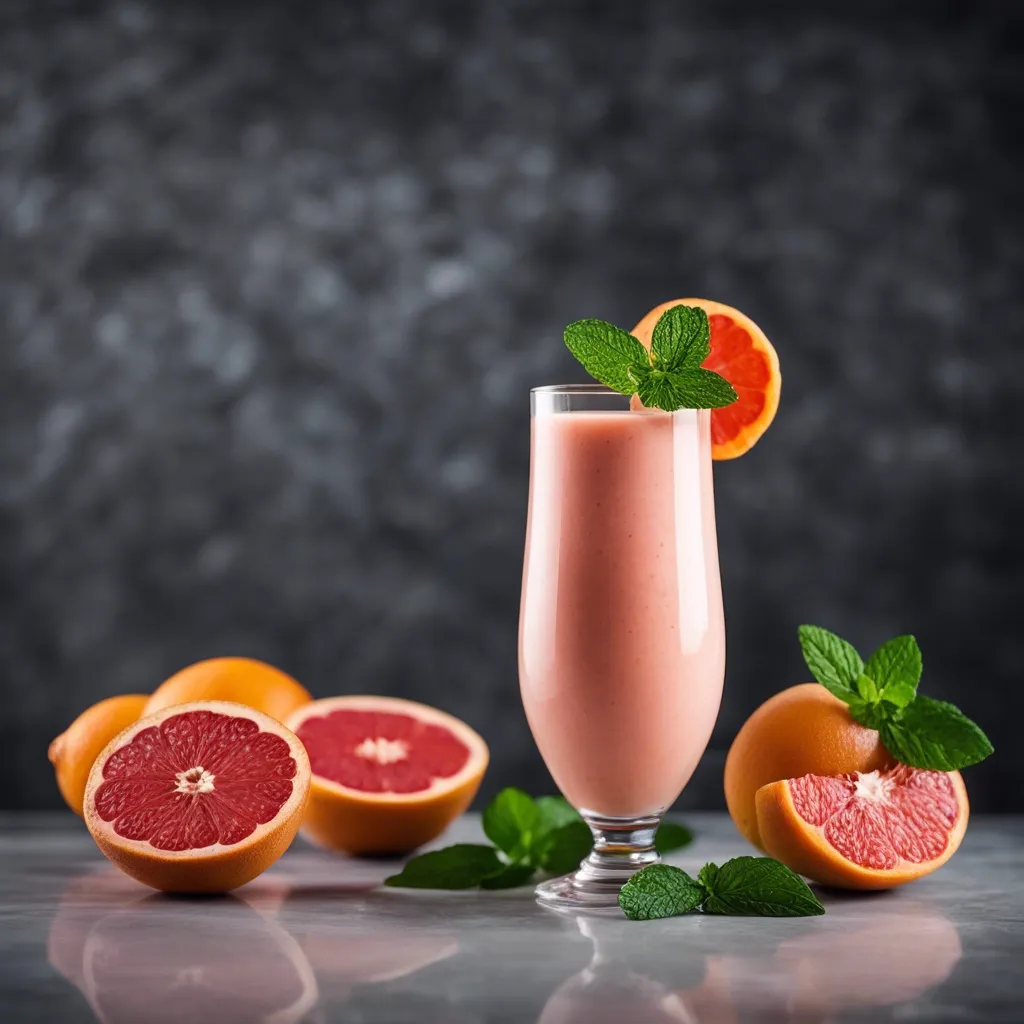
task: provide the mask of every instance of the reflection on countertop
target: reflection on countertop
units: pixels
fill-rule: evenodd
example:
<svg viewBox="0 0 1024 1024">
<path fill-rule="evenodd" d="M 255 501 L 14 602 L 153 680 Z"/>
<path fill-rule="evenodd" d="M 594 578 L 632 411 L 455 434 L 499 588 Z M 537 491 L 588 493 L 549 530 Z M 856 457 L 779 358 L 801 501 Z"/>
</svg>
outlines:
<svg viewBox="0 0 1024 1024">
<path fill-rule="evenodd" d="M 379 884 L 395 864 L 345 859 L 299 845 L 262 877 L 228 897 L 193 899 L 156 895 L 120 874 L 99 855 L 81 824 L 68 818 L 0 818 L 0 1000 L 6 1018 L 127 1022 L 329 1021 L 562 1024 L 609 1021 L 732 1024 L 755 1021 L 819 1024 L 826 1021 L 1002 1021 L 1024 1019 L 1024 985 L 1017 969 L 1024 956 L 1024 820 L 974 821 L 960 853 L 940 872 L 898 892 L 857 896 L 823 892 L 824 918 L 790 919 L 690 917 L 638 924 L 617 917 L 576 918 L 537 907 L 528 888 L 506 892 L 437 893 L 386 889 Z M 745 850 L 726 818 L 689 814 L 699 840 L 671 860 L 694 872 L 706 859 L 723 860 Z M 479 820 L 457 822 L 449 841 L 480 841 Z"/>
</svg>

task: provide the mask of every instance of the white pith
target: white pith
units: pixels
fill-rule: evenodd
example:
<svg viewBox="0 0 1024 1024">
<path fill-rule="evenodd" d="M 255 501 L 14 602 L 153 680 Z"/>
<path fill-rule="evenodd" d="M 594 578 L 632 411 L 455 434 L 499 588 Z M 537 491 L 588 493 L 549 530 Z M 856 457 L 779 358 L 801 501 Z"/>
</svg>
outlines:
<svg viewBox="0 0 1024 1024">
<path fill-rule="evenodd" d="M 407 759 L 409 748 L 408 744 L 401 740 L 391 740 L 381 737 L 371 738 L 367 736 L 355 749 L 354 753 L 358 756 L 381 765 L 386 765 Z"/>
<path fill-rule="evenodd" d="M 176 773 L 177 784 L 175 788 L 176 792 L 188 795 L 192 794 L 207 793 L 214 790 L 214 775 L 200 765 L 186 771 Z"/>
<path fill-rule="evenodd" d="M 890 796 L 894 783 L 885 777 L 884 779 L 878 770 L 868 773 L 856 773 L 854 798 L 876 803 L 890 803 Z"/>
</svg>

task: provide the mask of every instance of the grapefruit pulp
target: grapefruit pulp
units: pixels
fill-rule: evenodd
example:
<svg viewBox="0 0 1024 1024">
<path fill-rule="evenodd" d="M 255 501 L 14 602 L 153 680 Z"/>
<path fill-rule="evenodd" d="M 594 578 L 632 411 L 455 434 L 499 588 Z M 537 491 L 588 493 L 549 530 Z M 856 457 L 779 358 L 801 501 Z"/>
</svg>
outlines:
<svg viewBox="0 0 1024 1024">
<path fill-rule="evenodd" d="M 283 722 L 298 707 L 312 700 L 311 694 L 289 675 L 269 664 L 254 659 L 237 657 L 220 657 L 197 662 L 179 671 L 162 683 L 150 697 L 143 713 L 148 715 L 174 705 L 203 700 L 229 701 L 245 704 Z"/>
<path fill-rule="evenodd" d="M 680 304 L 704 309 L 709 319 L 711 351 L 701 366 L 722 375 L 732 384 L 738 395 L 738 400 L 727 407 L 711 410 L 712 457 L 717 460 L 736 458 L 750 449 L 770 426 L 778 408 L 781 386 L 781 375 L 777 353 L 760 328 L 751 319 L 732 307 L 706 299 L 686 298 L 663 303 L 645 315 L 631 333 L 650 349 L 654 327 L 665 311 Z"/>
<path fill-rule="evenodd" d="M 756 803 L 759 832 L 766 851 L 795 871 L 821 883 L 846 888 L 867 890 L 892 888 L 931 873 L 947 861 L 959 847 L 967 825 L 969 808 L 965 786 L 959 772 L 928 771 L 898 765 L 887 770 L 827 777 L 811 775 L 774 782 L 757 790 Z"/>
<path fill-rule="evenodd" d="M 302 827 L 303 834 L 317 844 L 356 855 L 406 853 L 436 837 L 471 804 L 490 759 L 487 745 L 475 731 L 454 717 L 429 706 L 393 697 L 347 696 L 319 700 L 298 709 L 287 721 L 307 749 L 313 774 L 310 798 Z"/>
<path fill-rule="evenodd" d="M 300 741 L 279 722 L 249 707 L 225 702 L 204 701 L 175 706 L 139 720 L 114 739 L 95 760 L 87 784 L 84 809 L 87 826 L 103 853 L 127 874 L 158 890 L 186 893 L 224 892 L 250 881 L 278 859 L 295 837 L 308 796 L 310 779 L 309 761 Z"/>
<path fill-rule="evenodd" d="M 140 717 L 148 699 L 148 695 L 128 694 L 103 699 L 82 712 L 68 728 L 51 742 L 48 751 L 49 760 L 53 764 L 59 789 L 69 807 L 82 817 L 85 788 L 91 768 L 97 756 L 115 736 Z"/>
</svg>

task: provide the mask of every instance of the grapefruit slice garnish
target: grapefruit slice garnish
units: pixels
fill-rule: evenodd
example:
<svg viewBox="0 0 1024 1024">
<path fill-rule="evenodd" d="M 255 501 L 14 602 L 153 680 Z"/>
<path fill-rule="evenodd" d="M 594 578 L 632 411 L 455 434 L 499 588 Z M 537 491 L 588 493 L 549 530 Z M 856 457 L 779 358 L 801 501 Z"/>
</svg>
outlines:
<svg viewBox="0 0 1024 1024">
<path fill-rule="evenodd" d="M 654 326 L 667 309 L 681 304 L 704 309 L 709 318 L 711 351 L 702 367 L 718 373 L 730 382 L 738 394 L 738 400 L 731 405 L 711 411 L 712 456 L 717 460 L 734 459 L 750 449 L 770 426 L 778 408 L 781 386 L 781 375 L 777 353 L 760 328 L 751 319 L 732 307 L 706 299 L 683 298 L 661 304 L 645 315 L 631 332 L 649 349 Z"/>
<path fill-rule="evenodd" d="M 86 824 L 103 853 L 129 875 L 158 890 L 177 892 L 224 892 L 246 883 L 276 861 L 294 838 L 309 794 L 310 764 L 302 745 L 285 726 L 257 710 L 229 702 L 201 701 L 172 707 L 140 719 L 114 739 L 96 759 L 87 782 L 84 806 Z"/>
<path fill-rule="evenodd" d="M 348 696 L 318 700 L 299 709 L 287 720 L 308 751 L 313 774 L 310 800 L 303 823 L 303 834 L 320 845 L 354 854 L 405 853 L 436 837 L 472 802 L 489 761 L 488 747 L 479 735 L 459 719 L 423 704 L 396 698 L 365 696 Z"/>
<path fill-rule="evenodd" d="M 929 874 L 946 862 L 960 845 L 967 824 L 969 808 L 965 786 L 959 772 L 942 773 L 899 765 L 889 770 L 833 776 L 808 775 L 764 785 L 755 795 L 759 834 L 767 852 L 797 872 L 824 884 L 857 889 L 882 889 L 897 886 Z"/>
</svg>

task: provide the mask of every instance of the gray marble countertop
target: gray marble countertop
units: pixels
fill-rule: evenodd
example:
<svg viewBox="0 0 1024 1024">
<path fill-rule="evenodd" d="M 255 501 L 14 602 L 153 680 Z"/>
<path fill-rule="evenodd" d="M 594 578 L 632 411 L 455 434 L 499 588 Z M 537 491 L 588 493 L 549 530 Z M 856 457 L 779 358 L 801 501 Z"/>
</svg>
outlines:
<svg viewBox="0 0 1024 1024">
<path fill-rule="evenodd" d="M 895 892 L 854 897 L 823 892 L 828 913 L 822 918 L 786 920 L 692 917 L 643 924 L 608 918 L 576 919 L 544 911 L 526 889 L 503 893 L 423 893 L 377 888 L 395 864 L 339 858 L 298 843 L 267 873 L 229 898 L 181 899 L 152 894 L 105 863 L 80 822 L 67 815 L 0 817 L 0 1002 L 5 1020 L 140 1022 L 352 1021 L 357 1022 L 691 1022 L 958 1021 L 1019 1021 L 1024 1019 L 1024 818 L 977 818 L 956 857 L 935 875 Z M 685 819 L 698 833 L 696 844 L 669 859 L 688 869 L 748 851 L 726 817 L 693 813 Z M 461 820 L 444 840 L 480 838 L 478 818 Z"/>
</svg>

